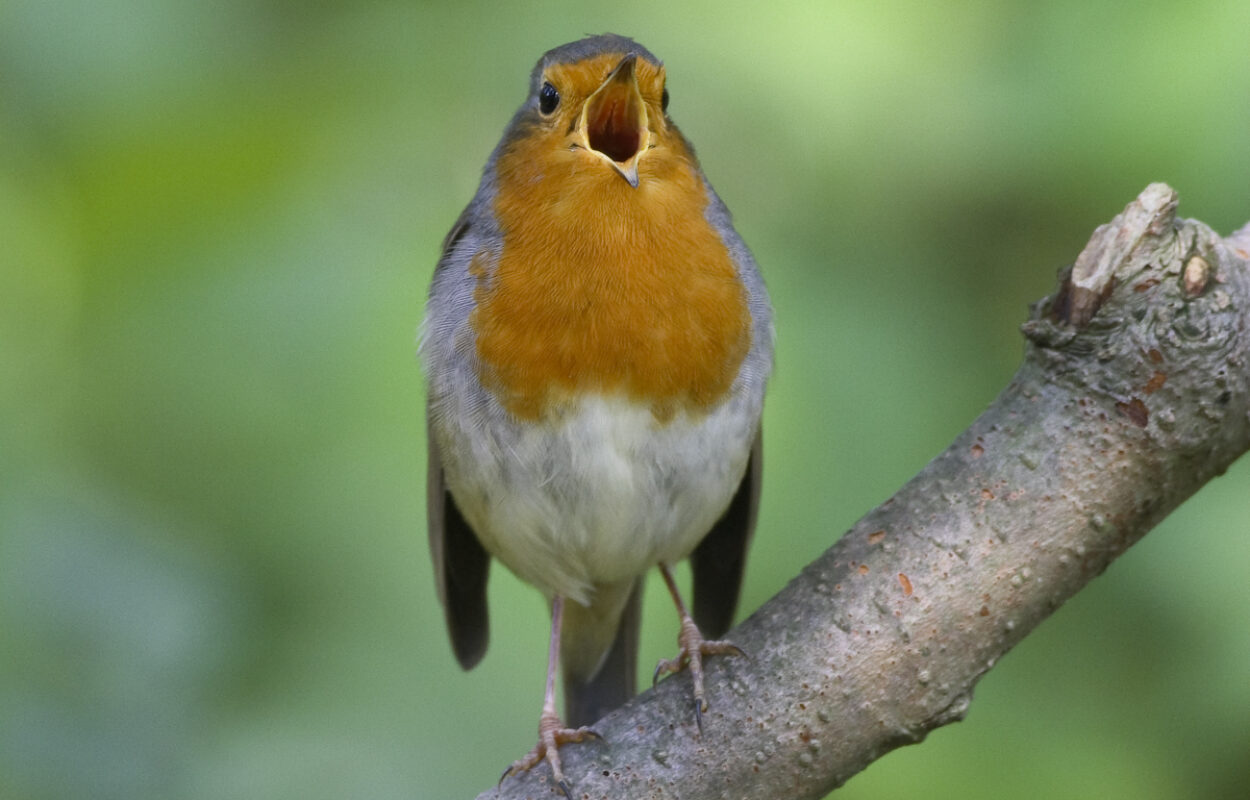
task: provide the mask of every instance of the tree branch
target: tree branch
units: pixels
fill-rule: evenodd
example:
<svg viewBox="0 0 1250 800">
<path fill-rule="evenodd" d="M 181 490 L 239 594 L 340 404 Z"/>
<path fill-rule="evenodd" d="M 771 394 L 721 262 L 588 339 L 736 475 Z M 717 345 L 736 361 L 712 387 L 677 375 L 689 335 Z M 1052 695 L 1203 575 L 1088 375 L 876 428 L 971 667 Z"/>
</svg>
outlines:
<svg viewBox="0 0 1250 800">
<path fill-rule="evenodd" d="M 690 679 L 683 674 L 636 698 L 595 726 L 606 740 L 563 748 L 564 769 L 578 798 L 819 798 L 894 747 L 921 741 L 930 730 L 963 718 L 977 681 L 1017 642 L 1178 505 L 1250 447 L 1250 224 L 1225 241 L 1200 222 L 1175 219 L 1176 193 L 1154 183 L 1109 224 L 1098 228 L 1053 296 L 1035 304 L 1023 329 L 1028 345 L 1024 363 L 1000 396 L 956 441 L 891 498 L 870 513 L 729 636 L 753 657 L 712 659 L 708 668 L 709 712 L 700 738 L 689 710 Z M 481 797 L 558 797 L 541 766 Z"/>
</svg>

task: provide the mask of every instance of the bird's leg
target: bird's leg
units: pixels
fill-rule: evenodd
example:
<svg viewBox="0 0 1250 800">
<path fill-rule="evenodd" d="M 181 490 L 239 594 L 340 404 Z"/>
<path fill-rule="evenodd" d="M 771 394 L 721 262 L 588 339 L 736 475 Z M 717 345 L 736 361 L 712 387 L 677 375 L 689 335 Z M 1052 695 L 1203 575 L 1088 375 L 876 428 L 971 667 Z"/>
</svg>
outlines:
<svg viewBox="0 0 1250 800">
<path fill-rule="evenodd" d="M 662 563 L 658 565 L 680 617 L 680 628 L 678 637 L 679 651 L 675 658 L 660 661 L 657 665 L 653 677 L 653 686 L 662 674 L 690 669 L 694 688 L 694 707 L 697 726 L 702 734 L 702 715 L 708 708 L 704 695 L 703 672 L 703 657 L 710 655 L 746 655 L 743 650 L 731 642 L 705 640 L 688 611 L 677 587 L 668 565 Z"/>
<path fill-rule="evenodd" d="M 582 741 L 588 738 L 601 738 L 599 734 L 587 727 L 573 729 L 565 727 L 555 709 L 555 677 L 559 658 L 560 636 L 563 612 L 564 598 L 556 594 L 552 606 L 552 624 L 549 647 L 549 656 L 543 707 L 539 721 L 539 741 L 529 753 L 509 766 L 500 778 L 500 782 L 508 776 L 527 771 L 544 760 L 550 765 L 555 782 L 568 800 L 572 800 L 570 787 L 563 774 L 558 749 L 563 744 Z"/>
</svg>

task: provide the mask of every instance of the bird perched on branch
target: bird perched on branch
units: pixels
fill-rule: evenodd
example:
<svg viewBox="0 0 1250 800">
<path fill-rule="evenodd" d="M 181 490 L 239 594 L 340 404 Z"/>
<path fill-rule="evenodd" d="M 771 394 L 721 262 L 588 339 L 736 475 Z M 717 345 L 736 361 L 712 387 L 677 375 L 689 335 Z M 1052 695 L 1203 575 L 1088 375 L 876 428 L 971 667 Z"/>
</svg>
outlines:
<svg viewBox="0 0 1250 800">
<path fill-rule="evenodd" d="M 707 183 L 692 149 L 668 115 L 669 96 L 663 63 L 634 40 L 611 34 L 586 38 L 546 52 L 532 72 L 527 97 L 488 160 L 478 190 L 445 240 L 428 299 L 421 351 L 428 381 L 428 536 L 453 649 L 464 669 L 474 667 L 487 647 L 486 573 L 492 556 L 548 597 L 552 620 L 547 680 L 537 746 L 504 777 L 548 761 L 557 784 L 568 795 L 557 748 L 595 734 L 586 727 L 567 727 L 554 708 L 556 663 L 564 674 L 565 720 L 573 726 L 587 724 L 634 694 L 640 596 L 644 575 L 657 566 L 674 599 L 680 617 L 679 654 L 656 669 L 659 674 L 689 669 L 697 722 L 705 710 L 702 661 L 706 655 L 741 652 L 730 643 L 715 641 L 731 624 L 755 519 L 761 475 L 760 411 L 772 365 L 772 310 L 752 256 L 734 229 L 725 206 Z M 672 575 L 672 565 L 689 556 L 693 560 L 694 610 L 687 611 Z"/>
</svg>

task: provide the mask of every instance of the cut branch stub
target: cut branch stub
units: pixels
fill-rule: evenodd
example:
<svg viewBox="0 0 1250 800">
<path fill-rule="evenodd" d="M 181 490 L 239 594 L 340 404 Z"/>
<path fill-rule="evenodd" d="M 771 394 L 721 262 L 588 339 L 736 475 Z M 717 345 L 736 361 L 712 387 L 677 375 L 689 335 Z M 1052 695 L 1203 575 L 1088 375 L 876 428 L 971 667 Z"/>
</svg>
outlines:
<svg viewBox="0 0 1250 800">
<path fill-rule="evenodd" d="M 1244 430 L 1248 423 L 1240 409 L 1250 388 L 1246 361 L 1250 348 L 1248 324 L 1250 289 L 1245 263 L 1250 226 L 1226 240 L 1200 222 L 1175 218 L 1176 193 L 1164 184 L 1152 184 L 1109 225 L 1100 226 L 1068 275 L 1062 275 L 1055 295 L 1036 304 L 1022 330 L 1033 345 L 1028 363 L 1036 362 L 1055 381 L 1064 383 L 1091 402 L 1103 400 L 1116 414 L 1160 441 L 1169 451 L 1194 447 L 1204 459 L 1212 425 Z"/>
<path fill-rule="evenodd" d="M 1077 328 L 1084 328 L 1097 312 L 1117 281 L 1137 271 L 1143 264 L 1143 256 L 1148 257 L 1157 251 L 1160 239 L 1174 234 L 1175 214 L 1178 198 L 1174 190 L 1162 182 L 1150 185 L 1110 223 L 1098 227 L 1077 259 L 1062 287 L 1052 312 L 1057 320 L 1069 323 Z"/>
</svg>

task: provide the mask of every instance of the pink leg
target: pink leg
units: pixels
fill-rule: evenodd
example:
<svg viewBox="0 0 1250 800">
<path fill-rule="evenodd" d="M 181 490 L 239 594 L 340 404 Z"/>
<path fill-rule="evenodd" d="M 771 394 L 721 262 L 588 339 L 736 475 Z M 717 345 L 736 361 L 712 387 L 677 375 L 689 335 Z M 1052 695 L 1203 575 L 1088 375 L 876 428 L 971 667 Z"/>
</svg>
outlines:
<svg viewBox="0 0 1250 800">
<path fill-rule="evenodd" d="M 678 611 L 680 622 L 680 628 L 678 638 L 679 652 L 676 658 L 659 661 L 653 675 L 653 684 L 665 673 L 675 673 L 686 669 L 690 670 L 694 687 L 694 705 L 696 720 L 700 733 L 702 732 L 702 714 L 709 708 L 704 697 L 703 657 L 710 655 L 746 655 L 737 645 L 727 641 L 711 641 L 704 638 L 687 610 L 667 564 L 660 564 L 659 568 Z"/>
<path fill-rule="evenodd" d="M 559 659 L 560 635 L 563 614 L 564 598 L 557 594 L 552 603 L 552 623 L 544 700 L 539 722 L 539 741 L 527 755 L 512 764 L 501 776 L 500 781 L 509 776 L 527 771 L 545 760 L 550 766 L 556 783 L 568 800 L 572 800 L 571 789 L 562 772 L 558 749 L 563 744 L 582 741 L 588 738 L 601 738 L 596 732 L 586 727 L 575 729 L 565 727 L 555 709 L 555 677 Z"/>
</svg>

